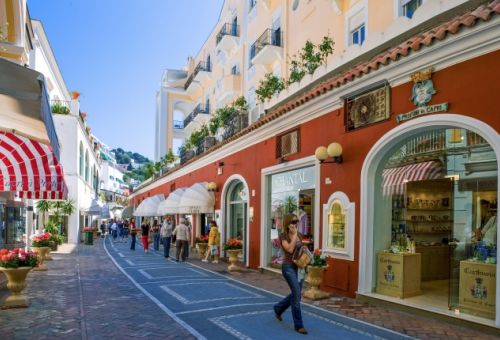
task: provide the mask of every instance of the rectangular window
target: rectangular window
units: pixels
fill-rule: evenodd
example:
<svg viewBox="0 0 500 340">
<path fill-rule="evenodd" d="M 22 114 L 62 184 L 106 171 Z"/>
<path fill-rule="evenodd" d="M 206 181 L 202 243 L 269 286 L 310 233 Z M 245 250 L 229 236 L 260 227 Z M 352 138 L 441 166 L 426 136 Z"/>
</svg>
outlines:
<svg viewBox="0 0 500 340">
<path fill-rule="evenodd" d="M 233 65 L 231 69 L 231 74 L 234 75 L 238 75 L 239 73 L 237 65 Z"/>
<path fill-rule="evenodd" d="M 422 0 L 403 0 L 402 3 L 402 14 L 408 18 L 412 18 L 414 13 L 422 4 Z"/>
<path fill-rule="evenodd" d="M 300 136 L 299 129 L 294 130 L 278 136 L 277 138 L 276 151 L 276 157 L 277 159 L 285 157 L 285 156 L 297 153 L 300 151 Z"/>
<path fill-rule="evenodd" d="M 365 24 L 362 24 L 362 25 L 352 31 L 351 32 L 351 44 L 357 44 L 362 45 L 365 39 Z"/>
</svg>

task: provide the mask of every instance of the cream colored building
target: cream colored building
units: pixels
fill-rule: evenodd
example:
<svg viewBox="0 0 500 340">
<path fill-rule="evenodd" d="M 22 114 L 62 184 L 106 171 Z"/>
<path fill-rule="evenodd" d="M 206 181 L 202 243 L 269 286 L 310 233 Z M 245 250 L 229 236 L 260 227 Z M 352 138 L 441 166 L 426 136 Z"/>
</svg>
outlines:
<svg viewBox="0 0 500 340">
<path fill-rule="evenodd" d="M 365 60 L 415 33 L 412 29 L 426 22 L 432 23 L 433 17 L 468 2 L 463 0 L 446 0 L 440 1 L 418 0 L 251 0 L 242 1 L 225 0 L 217 25 L 194 57 L 189 57 L 184 70 L 166 70 L 162 77 L 161 85 L 156 97 L 155 154 L 156 162 L 171 149 L 175 152 L 185 138 L 209 120 L 217 109 L 232 103 L 237 96 L 244 96 L 250 106 L 249 125 L 257 120 L 274 102 L 259 105 L 254 92 L 267 72 L 288 79 L 290 71 L 290 60 L 299 54 L 307 39 L 317 45 L 326 35 L 334 40 L 334 52 L 328 58 L 326 66 L 318 68 L 312 76 L 306 75 L 298 85 L 287 90 L 299 91 L 331 70 L 345 65 L 346 68 Z"/>
</svg>

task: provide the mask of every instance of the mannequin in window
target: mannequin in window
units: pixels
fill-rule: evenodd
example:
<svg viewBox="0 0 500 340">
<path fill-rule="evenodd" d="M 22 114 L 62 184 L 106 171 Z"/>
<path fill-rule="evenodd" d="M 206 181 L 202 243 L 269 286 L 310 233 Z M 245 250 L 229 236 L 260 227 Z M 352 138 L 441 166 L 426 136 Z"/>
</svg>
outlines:
<svg viewBox="0 0 500 340">
<path fill-rule="evenodd" d="M 309 223 L 307 213 L 303 210 L 303 206 L 302 205 L 299 209 L 298 218 L 299 221 L 297 227 L 298 231 L 303 235 L 309 235 Z"/>
</svg>

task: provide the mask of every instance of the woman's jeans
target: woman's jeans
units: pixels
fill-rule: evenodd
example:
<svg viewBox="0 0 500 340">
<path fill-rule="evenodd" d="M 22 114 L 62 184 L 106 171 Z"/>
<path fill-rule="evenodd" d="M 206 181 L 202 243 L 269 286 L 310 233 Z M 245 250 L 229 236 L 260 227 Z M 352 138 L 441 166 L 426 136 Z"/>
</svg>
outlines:
<svg viewBox="0 0 500 340">
<path fill-rule="evenodd" d="M 160 234 L 155 232 L 155 233 L 152 234 L 153 238 L 153 247 L 155 251 L 158 251 L 159 249 L 160 238 Z"/>
<path fill-rule="evenodd" d="M 171 243 L 171 236 L 162 238 L 162 242 L 164 251 L 164 257 L 168 258 L 169 256 L 170 247 Z"/>
<path fill-rule="evenodd" d="M 289 286 L 291 290 L 291 294 L 286 297 L 275 305 L 274 306 L 274 310 L 276 314 L 281 316 L 290 305 L 291 307 L 295 330 L 303 327 L 303 322 L 302 320 L 300 303 L 301 299 L 301 292 L 303 280 L 299 282 L 297 274 L 297 266 L 293 264 L 282 264 L 282 273 Z"/>
<path fill-rule="evenodd" d="M 131 250 L 135 250 L 136 238 L 136 234 L 131 234 L 131 244 L 130 248 Z"/>
</svg>

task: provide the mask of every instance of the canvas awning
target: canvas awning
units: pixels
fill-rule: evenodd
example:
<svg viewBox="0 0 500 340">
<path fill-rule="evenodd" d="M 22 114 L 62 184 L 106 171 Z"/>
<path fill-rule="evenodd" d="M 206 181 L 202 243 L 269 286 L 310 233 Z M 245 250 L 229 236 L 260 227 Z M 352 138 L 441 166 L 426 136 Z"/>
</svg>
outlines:
<svg viewBox="0 0 500 340">
<path fill-rule="evenodd" d="M 92 199 L 92 201 L 89 207 L 90 208 L 84 209 L 84 213 L 87 215 L 94 216 L 101 216 L 103 212 L 103 207 L 102 203 L 95 199 Z"/>
<path fill-rule="evenodd" d="M 158 216 L 162 216 L 170 214 L 174 214 L 179 213 L 179 204 L 182 197 L 182 196 L 186 190 L 186 188 L 179 188 L 174 191 L 168 195 L 167 199 L 159 204 L 157 212 Z"/>
<path fill-rule="evenodd" d="M 159 194 L 161 195 L 157 195 L 147 198 L 141 202 L 135 211 L 134 214 L 136 216 L 151 217 L 158 216 L 157 212 L 158 208 L 158 206 L 163 200 L 164 202 L 164 194 Z"/>
<path fill-rule="evenodd" d="M 425 161 L 427 162 L 422 162 L 399 167 L 389 168 L 383 170 L 383 196 L 400 195 L 404 194 L 404 187 L 407 182 L 443 178 L 444 176 L 444 170 L 440 161 Z"/>
<path fill-rule="evenodd" d="M 206 188 L 206 182 L 202 182 L 200 183 L 195 183 L 184 192 L 179 203 L 179 213 L 184 214 L 210 213 L 214 212 L 215 197 L 213 192 L 209 192 Z"/>
<path fill-rule="evenodd" d="M 0 131 L 0 191 L 12 191 L 19 192 L 20 197 L 31 199 L 66 199 L 68 190 L 64 180 L 64 175 L 62 167 L 57 160 L 50 146 L 28 138 L 8 132 Z"/>
<path fill-rule="evenodd" d="M 59 161 L 59 144 L 52 117 L 48 96 L 45 87 L 44 78 L 43 74 L 4 59 L 0 58 L 0 131 L 10 132 L 30 139 L 43 144 L 52 145 L 52 151 Z"/>
<path fill-rule="evenodd" d="M 121 218 L 132 218 L 134 215 L 134 210 L 133 206 L 129 206 L 125 207 L 121 214 Z"/>
</svg>

